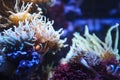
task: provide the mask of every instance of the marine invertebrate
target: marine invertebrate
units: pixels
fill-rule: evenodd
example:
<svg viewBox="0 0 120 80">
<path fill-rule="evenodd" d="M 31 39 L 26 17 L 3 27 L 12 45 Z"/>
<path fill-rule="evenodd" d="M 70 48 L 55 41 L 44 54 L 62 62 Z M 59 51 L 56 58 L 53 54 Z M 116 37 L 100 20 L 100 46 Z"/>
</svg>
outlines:
<svg viewBox="0 0 120 80">
<path fill-rule="evenodd" d="M 105 40 L 105 42 L 102 42 L 94 33 L 93 35 L 89 34 L 88 28 L 86 26 L 85 31 L 85 35 L 84 33 L 85 38 L 81 36 L 77 33 L 74 34 L 75 37 L 73 39 L 73 43 L 71 49 L 67 55 L 66 58 L 68 61 L 73 56 L 77 55 L 76 53 L 80 54 L 80 51 L 85 51 L 89 53 L 93 53 L 100 57 L 102 60 L 106 60 L 111 58 L 114 57 L 118 59 L 120 58 L 118 52 L 117 45 L 118 47 L 118 40 L 119 34 L 118 36 L 119 31 L 118 33 L 118 28 L 119 24 L 117 24 L 115 25 L 108 30 Z M 115 27 L 117 31 L 116 32 L 116 37 L 115 41 L 114 48 L 112 48 L 112 39 L 111 32 Z M 76 54 L 73 54 L 74 53 Z"/>
<path fill-rule="evenodd" d="M 73 63 L 75 64 L 71 63 L 73 64 L 60 64 L 55 70 L 53 77 L 52 76 L 51 80 L 84 80 L 82 79 L 89 80 L 87 79 L 91 80 L 95 80 L 94 77 L 96 76 L 92 75 L 88 75 L 92 73 L 88 70 L 85 70 L 85 67 L 79 64 Z M 80 66 L 82 67 L 79 67 Z"/>
<path fill-rule="evenodd" d="M 119 37 L 118 33 L 118 28 L 119 24 L 115 24 L 117 25 L 111 27 L 108 31 L 105 40 L 105 42 L 101 41 L 95 34 L 91 35 L 89 32 L 87 27 L 85 28 L 85 32 L 84 36 L 86 37 L 83 37 L 77 33 L 74 34 L 75 37 L 72 40 L 72 45 L 69 52 L 68 53 L 65 58 L 62 59 L 60 65 L 58 65 L 54 71 L 53 76 L 51 79 L 51 80 L 55 80 L 58 79 L 58 80 L 62 79 L 66 79 L 71 80 L 69 79 L 76 80 L 81 79 L 81 80 L 85 79 L 86 80 L 111 80 L 120 79 L 120 75 L 119 68 L 120 70 L 119 63 L 120 65 L 119 58 L 120 58 L 118 52 L 117 45 L 118 47 L 118 37 Z M 112 40 L 111 31 L 114 29 L 116 29 L 116 36 L 114 46 L 114 48 L 112 48 Z M 87 77 L 82 78 L 83 76 L 82 74 L 86 74 L 85 75 L 83 75 Z M 77 66 L 77 69 L 74 67 Z M 89 78 L 87 75 L 88 72 Z M 81 72 L 80 76 L 79 74 Z M 78 72 L 79 70 L 79 73 L 76 72 Z M 78 77 L 79 75 L 79 78 Z"/>
<path fill-rule="evenodd" d="M 27 21 L 24 25 L 24 23 L 20 23 L 18 27 L 14 26 L 14 30 L 11 29 L 13 28 L 7 29 L 9 30 L 4 30 L 4 31 L 0 33 L 0 47 L 1 53 L 5 53 L 14 51 L 19 50 L 23 50 L 24 48 L 28 48 L 34 45 L 35 40 L 36 40 L 34 36 L 35 33 L 33 29 L 31 29 L 29 24 Z"/>
<path fill-rule="evenodd" d="M 18 75 L 24 75 L 30 73 L 28 72 L 32 72 L 30 71 L 34 69 L 33 68 L 37 67 L 41 61 L 40 60 L 41 56 L 36 52 L 32 52 L 30 57 L 32 58 L 27 60 L 28 59 L 25 59 L 20 61 L 16 71 L 17 76 Z"/>
<path fill-rule="evenodd" d="M 66 37 L 65 39 L 61 39 L 61 37 L 63 33 L 63 29 L 59 29 L 57 32 L 53 27 L 53 25 L 54 21 L 51 21 L 41 14 L 42 13 L 41 8 L 40 8 L 37 6 L 38 13 L 31 13 L 29 12 L 31 7 L 33 3 L 27 3 L 23 2 L 20 7 L 19 5 L 20 5 L 19 1 L 21 0 L 16 0 L 16 2 L 13 10 L 10 9 L 3 3 L 4 6 L 10 14 L 7 19 L 5 18 L 7 17 L 3 18 L 10 21 L 16 26 L 11 25 L 11 27 L 9 27 L 9 29 L 1 31 L 0 34 L 0 55 L 5 55 L 5 61 L 8 61 L 14 68 L 15 69 L 11 71 L 12 73 L 12 78 L 18 80 L 22 79 L 20 80 L 26 79 L 24 80 L 29 80 L 31 79 L 27 77 L 29 76 L 32 78 L 38 76 L 40 77 L 41 76 L 35 73 L 40 68 L 43 56 L 49 51 L 50 53 L 54 53 L 54 52 L 59 50 L 64 47 L 66 47 L 67 46 L 63 44 L 66 42 Z M 5 27 L 7 26 L 5 25 L 4 25 Z"/>
<path fill-rule="evenodd" d="M 11 63 L 14 63 L 15 68 L 14 69 L 14 73 L 11 75 L 15 75 L 17 76 L 13 76 L 13 78 L 19 80 L 19 79 L 23 79 L 30 80 L 28 79 L 27 79 L 29 75 L 30 75 L 36 71 L 37 70 L 38 70 L 40 65 L 42 56 L 37 52 L 36 52 L 32 49 L 30 50 L 16 51 L 15 52 L 7 53 L 6 58 L 7 61 Z"/>
<path fill-rule="evenodd" d="M 56 67 L 54 71 L 53 76 L 50 80 L 65 80 L 63 79 L 68 80 L 118 80 L 120 79 L 116 77 L 107 73 L 105 66 L 101 65 L 96 66 L 96 72 L 97 70 L 100 75 L 99 77 L 91 71 L 90 70 L 86 68 L 82 65 L 78 63 L 68 63 L 66 64 L 61 64 Z"/>
<path fill-rule="evenodd" d="M 11 11 L 8 12 L 12 14 L 9 16 L 10 22 L 11 20 L 14 24 L 18 25 L 19 21 L 24 21 L 26 19 L 30 18 L 31 14 L 29 12 L 30 8 L 32 5 L 32 3 L 29 4 L 28 2 L 25 7 L 25 3 L 23 1 L 23 3 L 20 9 L 19 10 L 18 3 L 19 5 L 19 0 L 16 0 L 16 5 L 15 3 L 14 9 L 16 13 L 15 13 Z"/>
<path fill-rule="evenodd" d="M 53 25 L 54 21 L 49 21 L 49 19 L 46 19 L 46 17 L 42 15 L 40 15 L 41 12 L 38 13 L 35 13 L 31 15 L 31 21 L 30 21 L 26 19 L 25 20 L 24 22 L 20 22 L 18 26 L 19 27 L 15 26 L 14 27 L 13 29 L 11 28 L 7 30 L 4 30 L 1 34 L 0 32 L 1 39 L 0 37 L 0 42 L 1 44 L 0 45 L 2 49 L 2 51 L 8 50 L 14 48 L 14 50 L 22 50 L 25 45 L 26 44 L 30 46 L 34 47 L 35 50 L 40 51 L 43 53 L 45 53 L 49 50 L 54 50 L 54 51 L 66 46 L 66 45 L 63 44 L 66 42 L 66 39 L 63 40 L 61 39 L 60 38 L 63 33 L 63 30 L 61 29 L 57 31 L 55 31 L 52 25 Z M 15 47 L 17 46 L 19 45 L 19 47 Z M 20 49 L 15 49 L 18 48 Z M 4 40 L 6 41 L 3 41 Z"/>
<path fill-rule="evenodd" d="M 45 17 L 46 16 L 38 15 L 40 16 L 36 15 L 35 16 L 37 17 L 33 17 L 35 18 L 31 21 L 30 25 L 31 23 L 31 27 L 35 30 L 35 36 L 37 40 L 37 42 L 35 44 L 35 49 L 37 49 L 38 50 L 43 48 L 43 50 L 44 48 L 43 53 L 45 49 L 46 52 L 47 49 L 52 50 L 58 50 L 62 48 L 63 47 L 64 47 L 68 46 L 63 44 L 66 42 L 66 37 L 64 40 L 60 39 L 60 38 L 63 33 L 63 29 L 62 28 L 57 31 L 55 31 L 55 30 L 52 25 L 53 25 L 54 21 L 48 21 L 50 20 Z M 43 46 L 45 47 L 42 47 Z"/>
<path fill-rule="evenodd" d="M 25 3 L 23 0 L 22 4 L 20 0 L 16 0 L 15 4 L 13 8 L 13 9 L 8 8 L 8 7 L 4 2 L 3 0 L 2 3 L 2 4 L 5 9 L 6 7 L 6 11 L 4 12 L 8 12 L 5 14 L 11 13 L 8 15 L 9 16 L 5 18 L 10 22 L 12 23 L 10 24 L 18 25 L 19 23 L 19 21 L 25 21 L 25 19 L 29 20 L 29 22 L 32 14 L 31 12 L 30 14 L 30 10 L 33 4 L 32 2 L 30 3 Z M 37 10 L 39 10 L 39 14 L 43 13 L 42 12 L 41 9 L 37 7 Z M 21 7 L 20 5 L 21 3 Z"/>
</svg>

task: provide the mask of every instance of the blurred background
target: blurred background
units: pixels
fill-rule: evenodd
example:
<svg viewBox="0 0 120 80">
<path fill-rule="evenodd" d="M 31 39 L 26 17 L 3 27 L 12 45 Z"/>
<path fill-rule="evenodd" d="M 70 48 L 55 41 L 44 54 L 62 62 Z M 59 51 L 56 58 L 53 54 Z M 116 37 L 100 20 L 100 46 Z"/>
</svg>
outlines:
<svg viewBox="0 0 120 80">
<path fill-rule="evenodd" d="M 56 0 L 55 4 L 54 5 L 54 6 L 48 8 L 47 13 L 47 15 L 50 19 L 55 20 L 55 24 L 54 25 L 56 29 L 58 29 L 62 27 L 66 30 L 66 35 L 70 35 L 67 33 L 71 32 L 78 31 L 83 31 L 85 25 L 88 25 L 90 31 L 93 32 L 97 31 L 97 32 L 101 30 L 104 32 L 104 30 L 107 30 L 108 28 L 116 23 L 120 23 L 120 0 L 96 0 L 98 1 L 94 0 Z"/>
</svg>

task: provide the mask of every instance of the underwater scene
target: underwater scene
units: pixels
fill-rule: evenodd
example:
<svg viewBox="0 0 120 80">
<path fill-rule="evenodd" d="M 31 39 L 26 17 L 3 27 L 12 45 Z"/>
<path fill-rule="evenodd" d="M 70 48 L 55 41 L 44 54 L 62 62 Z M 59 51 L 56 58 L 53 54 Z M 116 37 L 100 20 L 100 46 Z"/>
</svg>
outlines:
<svg viewBox="0 0 120 80">
<path fill-rule="evenodd" d="M 0 80 L 120 80 L 120 35 L 120 0 L 0 0 Z"/>
</svg>

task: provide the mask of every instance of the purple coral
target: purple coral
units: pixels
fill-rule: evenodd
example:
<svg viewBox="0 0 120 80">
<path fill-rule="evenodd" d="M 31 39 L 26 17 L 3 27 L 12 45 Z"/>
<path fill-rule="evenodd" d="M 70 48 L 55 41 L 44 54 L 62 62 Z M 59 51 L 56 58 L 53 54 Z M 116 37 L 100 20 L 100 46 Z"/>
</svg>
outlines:
<svg viewBox="0 0 120 80">
<path fill-rule="evenodd" d="M 73 63 L 62 64 L 58 65 L 54 71 L 53 78 L 52 76 L 51 80 L 120 80 L 120 77 L 118 76 L 113 75 L 109 73 L 108 72 L 106 68 L 106 64 L 107 65 L 105 62 L 101 62 L 99 65 L 93 66 L 92 67 L 97 73 L 99 75 L 97 75 L 91 70 L 87 68 L 81 64 L 77 62 L 71 62 Z M 118 65 L 115 63 L 113 63 L 114 64 Z M 110 61 L 108 62 L 110 63 Z M 111 62 L 112 63 L 112 60 Z"/>
<path fill-rule="evenodd" d="M 70 63 L 66 64 L 60 64 L 55 70 L 53 77 L 52 76 L 51 80 L 97 80 L 97 76 L 96 78 L 93 73 L 89 70 L 84 67 L 83 65 L 76 63 Z"/>
</svg>

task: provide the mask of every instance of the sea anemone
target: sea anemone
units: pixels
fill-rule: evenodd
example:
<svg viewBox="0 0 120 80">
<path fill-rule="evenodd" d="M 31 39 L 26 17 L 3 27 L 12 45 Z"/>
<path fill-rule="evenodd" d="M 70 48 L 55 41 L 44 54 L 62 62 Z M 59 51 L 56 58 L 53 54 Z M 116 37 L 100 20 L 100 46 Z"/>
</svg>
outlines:
<svg viewBox="0 0 120 80">
<path fill-rule="evenodd" d="M 25 19 L 29 19 L 31 15 L 29 12 L 30 8 L 32 5 L 32 3 L 29 4 L 28 2 L 25 7 L 25 3 L 23 1 L 23 3 L 20 9 L 19 10 L 18 4 L 19 0 L 16 0 L 16 3 L 14 9 L 16 12 L 17 13 L 15 13 L 11 11 L 8 11 L 12 14 L 9 16 L 9 20 L 13 22 L 12 23 L 16 24 L 17 26 L 19 22 L 20 21 L 24 21 Z"/>
<path fill-rule="evenodd" d="M 32 20 L 30 21 L 27 19 L 24 20 L 26 21 L 21 22 L 20 21 L 18 26 L 14 26 L 13 30 L 12 28 L 11 28 L 0 33 L 0 41 L 1 51 L 3 51 L 7 50 L 12 49 L 16 50 L 17 49 L 15 48 L 20 48 L 18 49 L 17 50 L 22 50 L 25 46 L 26 48 L 29 44 L 29 46 L 33 46 L 35 50 L 40 51 L 43 53 L 45 53 L 50 50 L 56 51 L 62 48 L 62 47 L 66 47 L 67 46 L 63 44 L 66 42 L 66 37 L 64 40 L 60 39 L 61 35 L 63 34 L 63 30 L 61 29 L 57 31 L 55 31 L 52 25 L 53 25 L 54 21 L 49 21 L 49 19 L 46 19 L 46 17 L 42 15 L 41 14 L 40 16 L 41 12 L 37 13 L 34 13 L 32 14 L 30 19 Z M 27 45 L 27 46 L 24 45 L 28 44 Z M 20 47 L 17 47 L 18 45 Z"/>
<path fill-rule="evenodd" d="M 45 43 L 45 45 L 48 47 L 45 49 L 54 50 L 52 49 L 56 50 L 54 49 L 58 50 L 62 48 L 63 47 L 65 47 L 68 46 L 63 44 L 66 42 L 66 37 L 64 40 L 60 39 L 60 38 L 63 33 L 63 29 L 59 29 L 58 31 L 55 31 L 52 25 L 53 25 L 54 21 L 48 21 L 50 20 L 45 18 L 47 17 L 43 16 L 38 16 L 38 18 L 34 18 L 31 23 L 32 27 L 35 31 L 35 36 L 38 40 L 37 41 L 36 47 L 38 47 Z"/>
<path fill-rule="evenodd" d="M 119 56 L 117 46 L 118 48 L 118 38 L 119 40 L 118 36 L 119 38 L 118 32 L 119 34 L 118 29 L 119 24 L 116 24 L 116 25 L 110 28 L 107 33 L 105 40 L 105 42 L 101 41 L 95 34 L 91 35 L 88 30 L 87 25 L 85 29 L 85 35 L 84 33 L 85 38 L 80 35 L 77 33 L 74 34 L 75 37 L 71 40 L 73 40 L 73 43 L 69 52 L 66 57 L 66 58 L 69 62 L 69 59 L 73 58 L 72 57 L 77 55 L 78 54 L 82 55 L 81 54 L 81 51 L 84 51 L 88 53 L 88 54 L 91 53 L 89 54 L 94 54 L 101 58 L 103 60 L 105 60 L 115 57 L 118 61 L 120 57 Z M 116 32 L 116 37 L 115 41 L 114 48 L 112 48 L 112 39 L 111 32 L 115 27 L 117 31 Z"/>
<path fill-rule="evenodd" d="M 27 21 L 24 26 L 23 23 L 19 23 L 19 26 L 18 27 L 14 26 L 14 30 L 11 28 L 7 30 L 4 30 L 4 31 L 0 33 L 0 47 L 1 53 L 5 53 L 14 51 L 19 50 L 21 50 L 25 48 L 26 47 L 30 48 L 28 47 L 33 46 L 36 39 L 34 36 L 35 35 L 35 31 L 31 28 L 30 27 L 29 23 Z"/>
<path fill-rule="evenodd" d="M 66 37 L 65 39 L 61 39 L 61 37 L 63 33 L 63 29 L 59 29 L 57 32 L 53 27 L 53 25 L 54 21 L 51 21 L 41 14 L 42 13 L 41 8 L 40 8 L 36 5 L 38 12 L 39 13 L 31 13 L 29 12 L 31 7 L 32 7 L 32 3 L 27 3 L 27 4 L 23 2 L 21 6 L 22 7 L 19 7 L 20 3 L 18 2 L 21 0 L 16 0 L 15 6 L 13 11 L 8 9 L 9 10 L 7 10 L 10 14 L 7 19 L 8 20 L 12 22 L 12 24 L 15 24 L 15 26 L 11 25 L 7 30 L 4 30 L 0 32 L 0 55 L 2 55 L 5 59 L 5 61 L 9 62 L 14 68 L 15 69 L 11 71 L 11 76 L 13 77 L 9 77 L 17 80 L 30 80 L 38 76 L 40 80 L 40 75 L 41 75 L 39 70 L 40 70 L 41 63 L 44 55 L 49 51 L 49 53 L 54 53 L 54 52 L 59 50 L 62 48 L 68 46 L 64 44 L 66 41 Z M 1 65 L 3 63 L 2 59 L 1 57 L 0 61 Z M 3 2 L 4 7 L 8 7 L 4 4 Z M 8 27 L 4 24 L 3 23 L 4 27 Z M 30 76 L 31 78 L 31 79 L 27 77 Z M 1 19 L 3 18 L 2 16 Z M 8 70 L 10 69 L 9 67 Z M 4 68 L 3 71 L 4 73 Z M 39 71 L 39 75 L 38 73 Z"/>
<path fill-rule="evenodd" d="M 20 0 L 16 0 L 15 4 L 13 8 L 8 8 L 7 4 L 4 3 L 4 1 L 2 1 L 2 7 L 5 8 L 5 13 L 9 15 L 5 16 L 1 15 L 4 16 L 2 18 L 6 20 L 7 20 L 8 24 L 6 25 L 11 24 L 18 25 L 20 21 L 25 21 L 27 19 L 29 22 L 30 20 L 32 16 L 31 17 L 32 14 L 30 10 L 33 6 L 33 5 L 32 1 L 31 3 L 25 3 L 23 0 L 22 4 Z M 42 12 L 40 8 L 36 6 L 36 12 L 37 10 L 40 15 Z M 4 25 L 3 27 L 5 27 Z M 35 5 L 34 6 L 35 8 Z M 35 15 L 35 12 L 34 13 Z"/>
<path fill-rule="evenodd" d="M 72 40 L 72 45 L 69 52 L 68 53 L 65 58 L 62 59 L 60 65 L 58 65 L 54 71 L 53 76 L 51 79 L 52 80 L 119 80 L 120 78 L 120 71 L 119 73 L 120 68 L 119 63 L 120 65 L 119 58 L 120 58 L 118 52 L 117 45 L 118 47 L 118 26 L 120 25 L 116 24 L 117 25 L 113 26 L 108 30 L 107 35 L 105 39 L 105 42 L 102 42 L 94 33 L 93 35 L 89 34 L 88 28 L 86 26 L 85 31 L 84 37 L 83 37 L 77 33 L 74 34 L 75 37 Z M 114 48 L 112 48 L 112 39 L 111 32 L 115 27 L 116 29 L 116 36 Z"/>
</svg>

